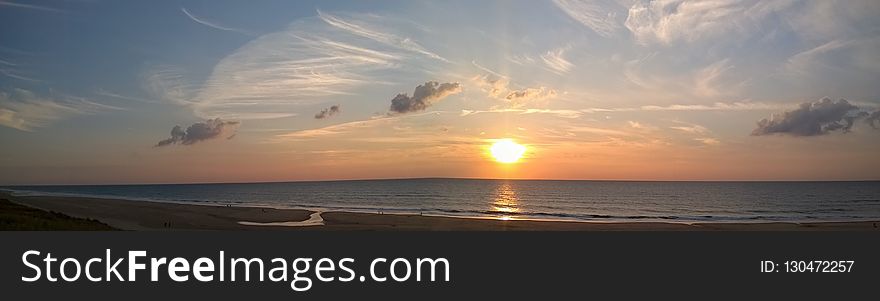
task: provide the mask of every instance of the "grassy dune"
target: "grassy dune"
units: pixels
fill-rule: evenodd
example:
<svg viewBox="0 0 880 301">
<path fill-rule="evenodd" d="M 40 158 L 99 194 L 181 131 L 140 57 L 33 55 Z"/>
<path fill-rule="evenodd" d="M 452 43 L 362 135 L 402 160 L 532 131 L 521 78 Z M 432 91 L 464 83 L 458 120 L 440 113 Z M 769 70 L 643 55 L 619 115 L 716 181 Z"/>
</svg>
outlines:
<svg viewBox="0 0 880 301">
<path fill-rule="evenodd" d="M 96 231 L 117 230 L 109 226 L 96 220 L 71 217 L 62 213 L 46 211 L 41 210 L 17 204 L 5 199 L 0 199 L 0 230 L 7 231 L 43 231 L 50 230 L 89 231 Z"/>
</svg>

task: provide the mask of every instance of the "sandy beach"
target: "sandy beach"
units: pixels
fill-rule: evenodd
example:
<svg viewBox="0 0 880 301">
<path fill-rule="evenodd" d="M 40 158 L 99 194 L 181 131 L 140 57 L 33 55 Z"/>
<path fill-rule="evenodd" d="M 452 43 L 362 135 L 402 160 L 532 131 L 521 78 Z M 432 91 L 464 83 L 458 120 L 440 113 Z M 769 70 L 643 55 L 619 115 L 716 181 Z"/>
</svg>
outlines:
<svg viewBox="0 0 880 301">
<path fill-rule="evenodd" d="M 623 223 L 509 220 L 443 217 L 412 215 L 336 212 L 325 212 L 317 213 L 309 210 L 250 207 L 236 207 L 182 204 L 95 198 L 47 196 L 13 196 L 0 191 L 0 198 L 8 199 L 15 203 L 39 209 L 58 212 L 75 217 L 95 219 L 118 229 L 141 231 L 184 230 L 373 230 L 383 231 L 406 230 L 466 231 L 716 231 L 816 231 L 837 230 L 880 231 L 880 222 L 756 223 L 692 223 L 627 222 Z"/>
</svg>

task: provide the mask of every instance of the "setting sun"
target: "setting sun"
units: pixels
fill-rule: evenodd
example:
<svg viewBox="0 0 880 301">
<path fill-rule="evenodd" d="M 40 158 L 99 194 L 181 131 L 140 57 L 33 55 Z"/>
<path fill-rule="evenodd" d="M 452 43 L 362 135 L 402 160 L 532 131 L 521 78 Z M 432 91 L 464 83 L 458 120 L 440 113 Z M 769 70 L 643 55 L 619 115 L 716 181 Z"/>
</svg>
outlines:
<svg viewBox="0 0 880 301">
<path fill-rule="evenodd" d="M 496 161 L 502 163 L 515 163 L 522 157 L 526 150 L 526 147 L 517 143 L 510 139 L 502 139 L 497 141 L 491 146 L 490 151 L 491 154 Z"/>
</svg>

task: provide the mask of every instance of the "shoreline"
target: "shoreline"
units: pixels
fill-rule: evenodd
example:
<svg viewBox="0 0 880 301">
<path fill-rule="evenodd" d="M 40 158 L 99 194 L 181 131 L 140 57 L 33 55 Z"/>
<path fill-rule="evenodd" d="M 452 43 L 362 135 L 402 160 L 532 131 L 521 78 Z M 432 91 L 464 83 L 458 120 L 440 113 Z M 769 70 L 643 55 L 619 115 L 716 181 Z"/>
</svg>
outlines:
<svg viewBox="0 0 880 301">
<path fill-rule="evenodd" d="M 42 198 L 46 197 L 57 198 L 82 199 L 113 200 L 129 202 L 146 202 L 150 203 L 218 207 L 253 208 L 261 208 L 283 210 L 302 210 L 312 212 L 323 212 L 389 215 L 416 216 L 474 220 L 550 222 L 610 224 L 648 223 L 693 225 L 698 224 L 710 224 L 714 225 L 727 224 L 811 224 L 834 223 L 862 223 L 877 222 L 880 228 L 880 218 L 873 220 L 868 218 L 851 220 L 742 220 L 693 220 L 669 218 L 639 218 L 635 219 L 619 218 L 609 218 L 586 220 L 571 218 L 544 218 L 507 216 L 503 217 L 470 215 L 461 215 L 430 213 L 392 209 L 373 208 L 369 209 L 355 208 L 337 208 L 314 206 L 288 206 L 273 204 L 230 202 L 226 203 L 214 201 L 198 200 L 187 200 L 183 201 L 104 195 L 93 195 L 69 193 L 59 193 L 10 189 L 4 186 L 0 191 L 0 197 L 13 198 Z"/>
<path fill-rule="evenodd" d="M 328 230 L 387 231 L 391 230 L 482 231 L 715 231 L 824 231 L 828 230 L 865 231 L 880 231 L 880 221 L 804 222 L 665 222 L 569 221 L 514 219 L 498 219 L 478 217 L 457 217 L 393 213 L 384 214 L 374 213 L 281 208 L 254 206 L 240 206 L 209 204 L 191 204 L 106 198 L 59 196 L 16 196 L 7 191 L 0 191 L 0 198 L 6 198 L 15 203 L 42 210 L 58 212 L 80 218 L 95 219 L 119 229 L 140 231 L 165 230 Z"/>
</svg>

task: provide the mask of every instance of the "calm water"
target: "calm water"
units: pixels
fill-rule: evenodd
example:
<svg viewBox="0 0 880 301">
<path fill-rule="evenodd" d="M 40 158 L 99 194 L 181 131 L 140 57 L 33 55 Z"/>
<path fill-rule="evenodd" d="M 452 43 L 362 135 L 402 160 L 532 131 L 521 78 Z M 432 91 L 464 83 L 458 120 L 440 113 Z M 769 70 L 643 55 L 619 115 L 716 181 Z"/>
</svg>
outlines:
<svg viewBox="0 0 880 301">
<path fill-rule="evenodd" d="M 880 220 L 880 182 L 649 182 L 427 179 L 228 184 L 143 185 L 85 186 L 27 186 L 5 187 L 20 194 L 76 195 L 187 203 L 249 205 L 300 208 L 322 208 L 333 210 L 397 213 L 474 217 L 602 221 L 831 221 Z"/>
</svg>

